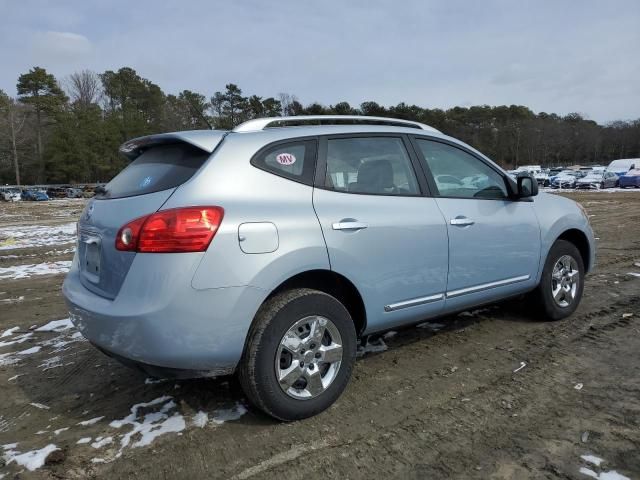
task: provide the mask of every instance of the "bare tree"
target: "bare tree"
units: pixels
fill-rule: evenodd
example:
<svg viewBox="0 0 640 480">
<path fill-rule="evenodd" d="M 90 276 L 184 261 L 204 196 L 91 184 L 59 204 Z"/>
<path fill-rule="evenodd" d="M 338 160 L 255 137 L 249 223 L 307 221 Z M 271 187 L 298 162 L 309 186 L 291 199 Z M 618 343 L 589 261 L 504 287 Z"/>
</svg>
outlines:
<svg viewBox="0 0 640 480">
<path fill-rule="evenodd" d="M 0 112 L 2 115 L 1 124 L 3 128 L 0 131 L 9 141 L 11 145 L 12 158 L 15 172 L 16 185 L 21 185 L 18 151 L 19 136 L 25 124 L 27 113 L 25 108 L 20 108 L 15 100 L 0 90 Z"/>
<path fill-rule="evenodd" d="M 88 70 L 81 70 L 83 71 L 73 73 L 69 75 L 65 82 L 65 87 L 72 102 L 85 107 L 98 102 L 101 94 L 101 80 L 95 72 Z"/>
</svg>

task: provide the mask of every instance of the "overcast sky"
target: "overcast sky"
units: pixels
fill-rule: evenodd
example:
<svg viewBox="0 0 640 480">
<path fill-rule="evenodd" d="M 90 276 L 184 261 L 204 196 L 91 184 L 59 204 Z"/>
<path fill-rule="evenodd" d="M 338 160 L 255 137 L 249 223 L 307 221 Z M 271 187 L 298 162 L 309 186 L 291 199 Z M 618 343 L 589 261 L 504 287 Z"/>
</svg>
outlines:
<svg viewBox="0 0 640 480">
<path fill-rule="evenodd" d="M 345 100 L 355 105 L 371 99 L 388 106 L 403 101 L 430 108 L 487 104 L 522 104 L 538 111 L 561 113 L 579 112 L 599 122 L 640 117 L 640 0 L 576 1 L 572 0 L 502 1 L 489 0 L 475 1 L 283 0 L 267 2 L 250 0 L 154 1 L 143 0 L 71 1 L 0 0 L 0 89 L 14 95 L 17 76 L 37 64 L 60 78 L 85 67 L 99 72 L 128 65 L 170 94 L 187 88 L 209 96 L 227 83 L 237 83 L 247 95 L 275 96 L 280 92 L 295 94 L 305 104 L 315 101 L 327 104 Z"/>
</svg>

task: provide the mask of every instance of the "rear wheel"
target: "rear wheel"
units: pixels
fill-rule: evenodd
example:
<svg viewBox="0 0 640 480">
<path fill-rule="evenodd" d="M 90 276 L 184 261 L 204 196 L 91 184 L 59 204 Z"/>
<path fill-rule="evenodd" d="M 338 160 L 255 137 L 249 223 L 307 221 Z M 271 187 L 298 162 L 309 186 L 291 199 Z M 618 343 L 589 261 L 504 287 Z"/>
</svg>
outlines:
<svg viewBox="0 0 640 480">
<path fill-rule="evenodd" d="M 549 320 L 560 320 L 572 314 L 576 309 L 581 299 L 584 285 L 584 263 L 580 253 L 574 244 L 564 240 L 557 240 L 550 250 L 542 273 L 541 280 L 533 296 L 536 305 Z"/>
<path fill-rule="evenodd" d="M 257 314 L 238 373 L 242 388 L 252 404 L 275 418 L 286 421 L 298 420 L 318 414 L 333 404 L 343 391 L 348 383 L 355 360 L 357 342 L 354 324 L 346 308 L 332 296 L 316 290 L 306 289 L 295 289 L 281 293 L 266 301 Z"/>
</svg>

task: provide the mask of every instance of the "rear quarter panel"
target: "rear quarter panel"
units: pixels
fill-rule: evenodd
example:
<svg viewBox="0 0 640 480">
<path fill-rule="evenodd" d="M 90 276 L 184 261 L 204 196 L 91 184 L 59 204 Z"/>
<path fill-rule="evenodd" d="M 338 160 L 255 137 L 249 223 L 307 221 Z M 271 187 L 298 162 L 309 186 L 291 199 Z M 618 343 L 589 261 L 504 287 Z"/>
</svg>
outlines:
<svg viewBox="0 0 640 480">
<path fill-rule="evenodd" d="M 251 157 L 264 145 L 280 139 L 276 133 L 265 132 L 258 134 L 229 134 L 202 170 L 180 187 L 162 208 L 166 209 L 189 205 L 214 205 L 224 207 L 225 213 L 220 228 L 203 258 L 192 280 L 192 287 L 198 289 L 208 289 L 237 286 L 252 286 L 271 291 L 283 281 L 300 272 L 315 269 L 330 269 L 328 255 L 320 227 L 312 205 L 312 187 L 261 170 L 249 164 Z M 276 226 L 278 238 L 276 250 L 266 253 L 244 253 L 240 247 L 238 230 L 241 223 L 270 222 Z"/>
</svg>

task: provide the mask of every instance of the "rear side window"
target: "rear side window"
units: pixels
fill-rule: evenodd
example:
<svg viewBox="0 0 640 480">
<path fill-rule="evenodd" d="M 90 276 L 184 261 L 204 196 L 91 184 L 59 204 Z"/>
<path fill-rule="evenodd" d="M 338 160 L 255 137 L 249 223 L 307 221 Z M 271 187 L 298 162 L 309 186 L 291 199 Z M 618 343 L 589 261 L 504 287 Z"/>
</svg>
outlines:
<svg viewBox="0 0 640 480">
<path fill-rule="evenodd" d="M 156 146 L 145 151 L 128 166 L 112 179 L 105 187 L 106 193 L 97 196 L 97 198 L 120 198 L 147 194 L 177 187 L 187 181 L 205 162 L 209 154 L 188 144 L 180 143 Z"/>
<path fill-rule="evenodd" d="M 309 185 L 313 184 L 313 178 L 315 170 L 316 144 L 316 140 L 305 140 L 277 144 L 269 146 L 257 153 L 251 161 L 254 166 L 261 169 L 286 178 Z"/>
<path fill-rule="evenodd" d="M 399 196 L 406 195 L 419 195 L 419 189 L 410 159 L 401 138 L 389 137 L 355 137 L 357 138 L 329 139 L 327 145 L 327 169 L 325 179 L 325 187 L 333 190 L 352 193 Z"/>
</svg>

